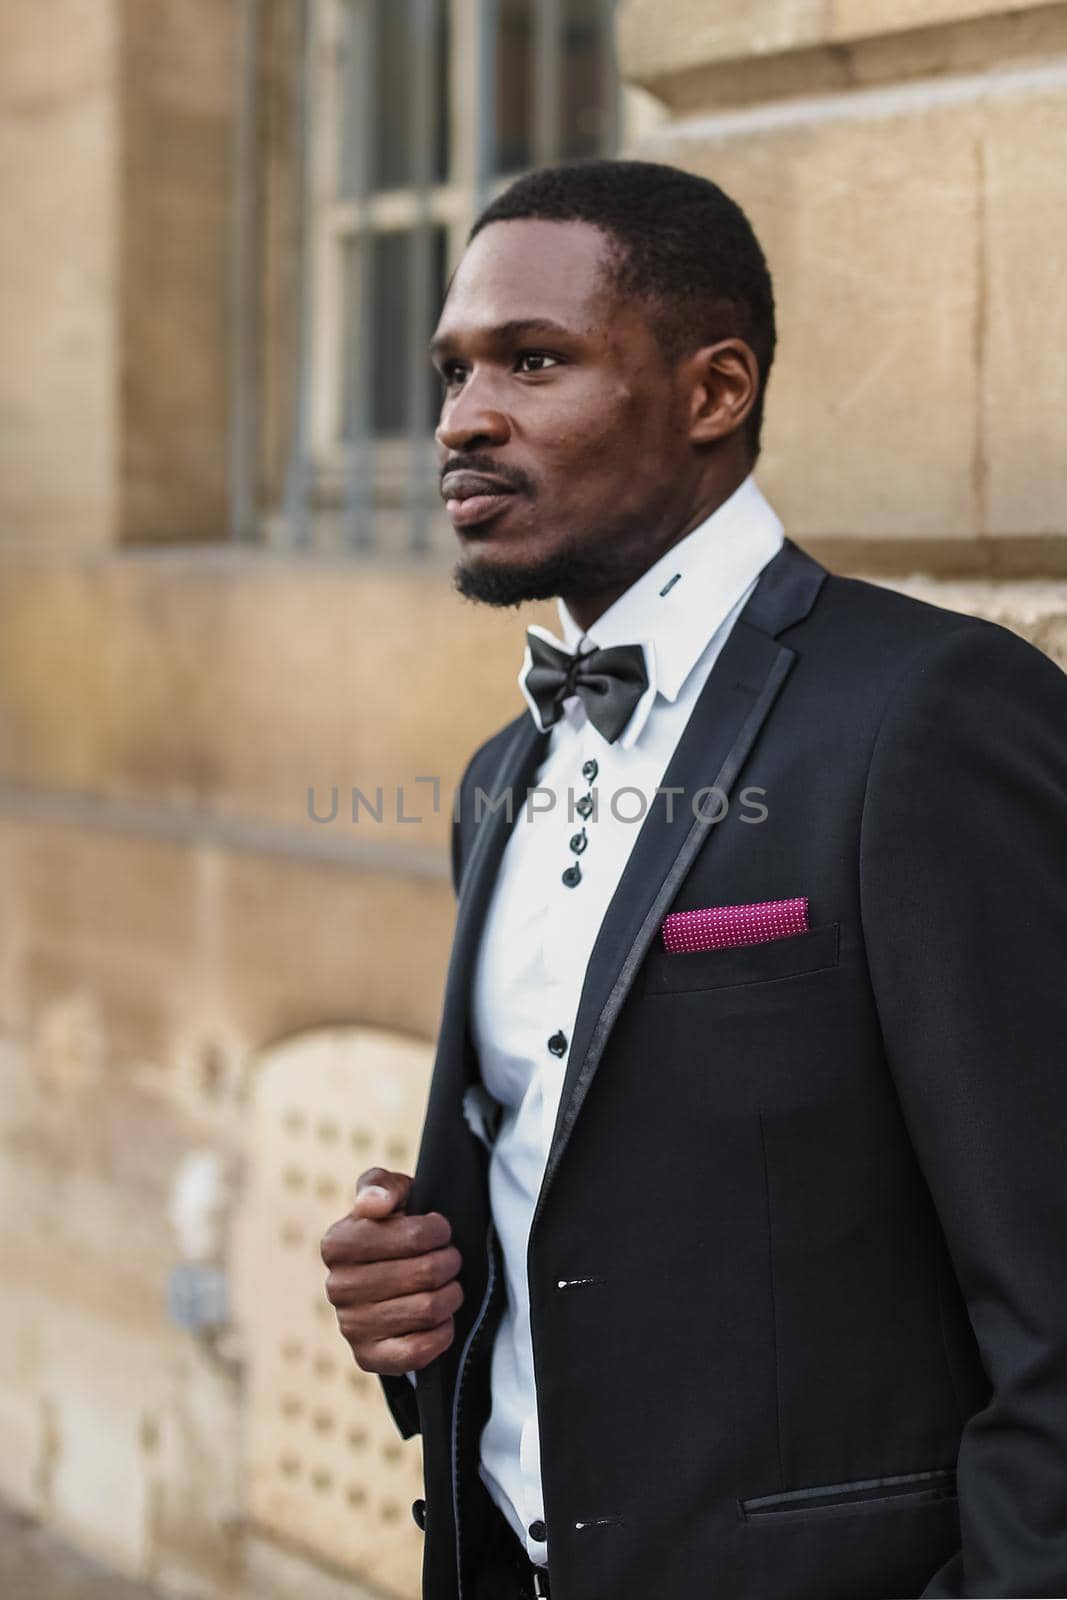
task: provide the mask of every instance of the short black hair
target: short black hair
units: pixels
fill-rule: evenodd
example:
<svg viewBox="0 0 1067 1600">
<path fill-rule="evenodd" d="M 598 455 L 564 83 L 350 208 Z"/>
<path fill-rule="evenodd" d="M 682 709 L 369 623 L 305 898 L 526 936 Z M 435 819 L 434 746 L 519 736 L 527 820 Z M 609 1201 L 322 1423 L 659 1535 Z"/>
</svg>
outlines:
<svg viewBox="0 0 1067 1600">
<path fill-rule="evenodd" d="M 759 452 L 765 391 L 776 345 L 773 287 L 765 256 L 743 209 L 712 181 L 669 165 L 639 160 L 591 159 L 537 169 L 521 176 L 484 208 L 471 227 L 467 243 L 493 221 L 529 219 L 588 222 L 603 231 L 612 245 L 607 272 L 613 288 L 648 302 L 652 327 L 665 359 L 671 365 L 702 345 L 731 337 L 743 338 L 756 356 L 760 377 L 760 392 L 746 425 L 746 438 L 755 459 Z"/>
</svg>

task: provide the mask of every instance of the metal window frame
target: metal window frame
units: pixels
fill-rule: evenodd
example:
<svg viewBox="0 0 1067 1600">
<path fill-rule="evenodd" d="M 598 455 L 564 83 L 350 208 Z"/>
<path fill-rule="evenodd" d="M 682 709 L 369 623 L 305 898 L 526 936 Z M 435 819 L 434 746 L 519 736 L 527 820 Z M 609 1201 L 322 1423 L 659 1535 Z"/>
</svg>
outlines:
<svg viewBox="0 0 1067 1600">
<path fill-rule="evenodd" d="M 233 165 L 234 174 L 230 260 L 229 357 L 231 404 L 229 454 L 229 538 L 236 543 L 254 543 L 259 535 L 257 498 L 261 445 L 261 417 L 263 382 L 263 310 L 261 260 L 263 190 L 259 143 L 261 116 L 259 69 L 263 22 L 261 0 L 241 0 L 237 28 L 237 113 L 234 126 Z"/>
</svg>

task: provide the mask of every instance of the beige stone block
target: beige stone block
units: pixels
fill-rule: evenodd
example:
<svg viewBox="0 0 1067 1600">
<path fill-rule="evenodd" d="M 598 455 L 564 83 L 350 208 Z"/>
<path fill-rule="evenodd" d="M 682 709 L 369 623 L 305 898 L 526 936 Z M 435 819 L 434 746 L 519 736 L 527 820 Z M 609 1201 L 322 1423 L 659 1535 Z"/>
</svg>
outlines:
<svg viewBox="0 0 1067 1600">
<path fill-rule="evenodd" d="M 183 1009 L 204 979 L 199 946 L 202 924 L 195 855 L 168 844 L 88 830 L 10 822 L 3 829 L 16 841 L 16 875 L 6 888 L 16 907 L 14 1019 L 22 1026 L 40 1027 L 52 1007 L 89 993 L 93 998 L 109 1053 L 121 1057 L 159 1061 L 182 1021 Z"/>
<path fill-rule="evenodd" d="M 699 0 L 681 0 L 667 8 L 656 0 L 619 0 L 616 13 L 616 40 L 622 75 L 641 81 L 702 63 L 743 58 L 750 55 L 777 53 L 815 44 L 829 28 L 825 0 L 730 0 L 729 4 L 710 6 Z"/>
<path fill-rule="evenodd" d="M 979 532 L 976 454 L 976 322 L 980 293 L 977 125 L 973 108 L 913 103 L 903 110 L 883 98 L 863 113 L 858 105 L 850 115 L 783 114 L 765 119 L 745 113 L 672 125 L 644 144 L 641 153 L 699 172 L 717 182 L 744 205 L 766 250 L 776 285 L 780 347 L 769 390 L 760 478 L 792 535 L 800 540 L 826 536 L 967 539 Z"/>
<path fill-rule="evenodd" d="M 228 514 L 231 209 L 239 6 L 231 0 L 183 0 L 125 0 L 123 6 L 122 297 L 122 538 L 128 542 L 224 539 Z"/>
<path fill-rule="evenodd" d="M 0 882 L 4 887 L 4 892 L 0 894 L 0 1017 L 10 1019 L 15 1013 L 20 941 L 20 916 L 13 887 L 17 881 L 16 876 L 18 861 L 18 830 L 0 826 Z"/>
<path fill-rule="evenodd" d="M 0 544 L 71 548 L 107 542 L 113 532 L 119 355 L 117 308 L 118 125 L 116 99 L 117 37 L 115 6 L 107 0 L 40 0 L 40 4 L 5 7 L 0 23 L 0 271 L 0 322 L 5 352 L 0 374 Z"/>
<path fill-rule="evenodd" d="M 981 446 L 985 462 L 985 528 L 990 534 L 1014 537 L 1031 533 L 1067 535 L 1067 369 L 1062 355 L 1067 345 L 1067 307 L 1060 268 L 1067 245 L 1067 83 L 1055 91 L 1034 92 L 990 105 L 980 145 L 984 244 L 983 315 L 980 329 L 982 378 Z"/>
<path fill-rule="evenodd" d="M 159 606 L 166 614 L 166 640 L 188 686 L 185 752 L 171 743 L 173 728 L 152 713 L 131 719 L 124 757 L 138 760 L 137 788 L 154 788 L 160 773 L 201 775 L 206 787 L 239 802 L 242 814 L 326 832 L 308 819 L 308 790 L 314 790 L 317 814 L 329 815 L 332 787 L 338 788 L 339 828 L 355 840 L 360 829 L 351 823 L 351 790 L 359 787 L 382 814 L 381 822 L 363 821 L 361 838 L 422 847 L 446 843 L 451 790 L 476 742 L 522 707 L 513 680 L 521 660 L 522 628 L 495 615 L 475 620 L 451 592 L 446 574 L 415 571 L 388 573 L 350 563 L 326 569 L 283 562 L 258 569 L 251 561 L 227 575 L 205 574 L 199 584 L 160 593 Z M 215 674 L 199 669 L 188 627 L 191 605 L 201 618 Z M 173 705 L 173 674 L 164 666 L 149 692 Z M 397 786 L 404 787 L 404 813 L 425 819 L 416 825 L 398 821 Z M 420 776 L 440 779 L 440 809 L 433 813 L 433 786 L 414 782 Z M 504 671 L 491 673 L 486 660 L 506 659 Z M 158 648 L 143 634 L 143 660 Z M 453 689 L 442 684 L 443 668 Z"/>
<path fill-rule="evenodd" d="M 1067 6 L 1043 6 L 1036 9 L 991 12 L 968 21 L 947 22 L 904 32 L 893 31 L 769 55 L 756 53 L 725 61 L 682 58 L 675 67 L 656 73 L 637 55 L 629 68 L 631 82 L 644 83 L 650 100 L 675 117 L 725 111 L 736 106 L 756 106 L 832 95 L 853 96 L 857 90 L 882 85 L 913 85 L 930 98 L 967 92 L 969 86 L 952 81 L 995 73 L 999 84 L 1008 72 L 1023 72 L 1032 88 L 1040 78 L 1056 73 L 1055 62 L 1067 56 Z M 643 137 L 646 130 L 638 129 L 632 137 Z"/>
<path fill-rule="evenodd" d="M 1067 225 L 1067 186 L 1058 157 L 1067 127 L 1067 78 L 1019 73 L 927 93 L 921 85 L 799 105 L 760 108 L 677 122 L 644 142 L 643 153 L 697 170 L 719 182 L 747 208 L 767 251 L 776 285 L 781 344 L 769 395 L 762 478 L 791 531 L 800 540 L 975 541 L 961 551 L 961 564 L 974 565 L 985 540 L 1019 546 L 1021 561 L 988 553 L 987 570 L 1063 571 L 1067 458 L 1061 421 L 1066 395 L 1060 351 L 1067 322 L 1056 280 L 1056 241 Z"/>
<path fill-rule="evenodd" d="M 12 1346 L 36 1345 L 42 1370 L 36 1389 L 4 1396 L 4 1409 L 29 1449 L 26 1461 L 35 1468 L 29 1483 L 14 1461 L 4 1472 L 4 1492 L 121 1570 L 140 1571 L 145 1557 L 146 1484 L 137 1459 L 134 1394 L 146 1395 L 143 1346 L 119 1328 L 102 1327 L 58 1297 L 50 1304 L 40 1285 L 17 1285 L 11 1280 L 17 1265 L 1 1244 L 0 1259 L 5 1279 L 5 1317 L 0 1349 L 9 1358 Z"/>
<path fill-rule="evenodd" d="M 252 1529 L 244 1541 L 245 1586 L 241 1591 L 240 1599 L 253 1594 L 257 1600 L 290 1600 L 297 1594 L 304 1600 L 381 1600 L 381 1590 L 364 1586 L 349 1572 L 324 1566 L 319 1559 L 293 1549 Z M 419 1600 L 422 1587 L 420 1583 L 412 1586 L 404 1600 Z"/>
<path fill-rule="evenodd" d="M 453 593 L 447 571 L 304 562 L 257 555 L 188 553 L 106 561 L 65 570 L 46 562 L 7 563 L 0 594 L 0 773 L 9 783 L 86 791 L 115 798 L 153 800 L 180 817 L 194 810 L 337 838 L 440 852 L 447 849 L 452 791 L 475 745 L 524 708 L 516 686 L 526 622 L 540 615 L 552 624 L 555 607 L 528 608 L 522 616 L 472 607 Z M 380 786 L 382 821 L 351 824 L 351 790 L 361 788 L 375 807 Z M 338 823 L 329 830 L 309 818 L 308 790 L 314 790 L 316 814 L 329 816 L 332 787 L 338 788 Z M 416 825 L 398 821 L 397 786 L 404 787 L 404 813 L 424 818 Z M 420 776 L 440 779 L 440 808 L 433 812 L 433 785 L 415 783 Z"/>
<path fill-rule="evenodd" d="M 35 1039 L 42 1078 L 58 1086 L 92 1079 L 100 1062 L 124 1062 L 154 1084 L 164 1082 L 191 1117 L 211 1119 L 225 1114 L 227 1099 L 239 1090 L 241 1052 L 325 1021 L 372 1023 L 429 1038 L 435 1034 L 455 908 L 448 877 L 388 872 L 283 854 L 209 849 L 99 830 L 10 820 L 0 823 L 0 842 L 14 870 L 5 885 L 8 944 L 4 1021 Z"/>
<path fill-rule="evenodd" d="M 209 1589 L 232 1572 L 232 1525 L 237 1506 L 237 1387 L 233 1373 L 167 1318 L 166 1283 L 179 1253 L 167 1219 L 169 1190 L 179 1161 L 189 1146 L 190 1130 L 160 1095 L 143 1093 L 118 1073 L 60 1091 L 42 1079 L 32 1056 L 4 1040 L 0 1049 L 0 1267 L 4 1285 L 4 1315 L 0 1320 L 0 1417 L 8 1447 L 0 1455 L 0 1492 L 125 1572 Z"/>
<path fill-rule="evenodd" d="M 345 872 L 327 864 L 297 863 L 234 855 L 227 860 L 220 889 L 219 981 L 229 1016 L 242 1037 L 260 1045 L 327 1022 L 360 1022 L 432 1039 L 436 1033 L 455 909 L 450 884 L 386 874 Z"/>
<path fill-rule="evenodd" d="M 76 790 L 89 788 L 107 763 L 113 708 L 108 671 L 111 631 L 106 596 L 92 572 L 57 561 L 28 561 L 24 564 L 6 558 L 0 588 L 0 771 L 9 784 L 58 785 Z"/>
<path fill-rule="evenodd" d="M 902 31 L 981 19 L 993 15 L 1015 15 L 1047 6 L 1049 0 L 835 0 L 830 28 L 830 43 L 882 32 Z"/>
<path fill-rule="evenodd" d="M 617 15 L 617 38 L 622 74 L 643 83 L 700 65 L 756 58 L 846 44 L 862 39 L 1038 9 L 1044 0 L 837 0 L 829 6 L 822 0 L 731 0 L 724 4 L 708 5 L 702 0 L 677 0 L 668 8 L 654 0 L 621 0 Z"/>
</svg>

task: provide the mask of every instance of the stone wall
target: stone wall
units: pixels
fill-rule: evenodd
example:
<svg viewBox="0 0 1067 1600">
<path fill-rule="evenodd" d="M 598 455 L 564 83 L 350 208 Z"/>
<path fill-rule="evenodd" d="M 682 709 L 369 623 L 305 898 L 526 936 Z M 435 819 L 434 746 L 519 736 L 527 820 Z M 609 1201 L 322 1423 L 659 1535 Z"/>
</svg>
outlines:
<svg viewBox="0 0 1067 1600">
<path fill-rule="evenodd" d="M 243 1171 L 262 1154 L 249 1144 L 262 1051 L 329 1026 L 381 1029 L 430 1044 L 435 1034 L 453 914 L 448 855 L 450 797 L 469 750 L 518 708 L 513 617 L 472 619 L 442 576 L 307 565 L 252 553 L 199 551 L 81 558 L 3 557 L 0 610 L 0 1250 L 5 1315 L 0 1319 L 0 1493 L 117 1567 L 192 1594 L 319 1599 L 358 1592 L 336 1564 L 282 1538 L 293 1516 L 252 1517 L 249 1500 L 246 1383 L 251 1336 L 262 1346 L 287 1310 L 268 1271 L 244 1334 L 218 1341 L 178 1327 L 167 1310 L 170 1275 L 183 1258 L 170 1214 L 185 1161 L 216 1151 L 238 1175 L 227 1205 L 240 1202 Z M 349 1569 L 414 1570 L 418 1533 L 395 1493 L 381 1503 L 391 1553 L 361 1543 L 367 1506 L 352 1506 L 332 1545 L 348 1541 Z M 406 1156 L 368 1140 L 349 1153 L 345 1189 L 375 1159 L 409 1166 L 422 1111 L 411 1102 Z M 301 1239 L 304 1278 L 321 1277 L 314 1229 Z M 456 702 L 442 717 L 441 666 L 446 663 Z M 372 1423 L 384 1418 L 375 1390 L 360 1396 Z M 339 1385 L 347 1353 L 336 1335 Z M 347 1208 L 339 1187 L 332 1215 Z"/>
<path fill-rule="evenodd" d="M 0 163 L 5 195 L 0 293 L 7 357 L 0 378 L 0 865 L 0 1433 L 0 1492 L 118 1566 L 191 1594 L 332 1600 L 355 1595 L 348 1563 L 321 1548 L 297 1548 L 250 1516 L 246 1345 L 176 1325 L 167 1292 L 181 1250 L 170 1212 L 187 1157 L 222 1155 L 240 1202 L 261 1059 L 324 1029 L 385 1031 L 430 1046 L 436 1026 L 453 912 L 447 857 L 449 796 L 469 751 L 522 706 L 514 683 L 522 626 L 551 607 L 498 617 L 464 605 L 442 571 L 310 561 L 227 546 L 233 145 L 239 86 L 237 0 L 39 0 L 0 21 Z M 863 573 L 1015 628 L 1067 665 L 1063 316 L 1054 267 L 1067 218 L 1061 160 L 1067 80 L 1067 6 L 951 0 L 620 1 L 619 44 L 625 74 L 648 95 L 630 149 L 717 177 L 751 210 L 777 278 L 783 342 L 770 396 L 762 479 L 793 536 L 836 569 Z M 292 8 L 263 5 L 263 484 L 273 505 L 284 474 L 293 364 Z M 352 820 L 351 790 L 382 787 L 382 820 Z"/>
<path fill-rule="evenodd" d="M 957 0 L 819 5 L 808 0 L 766 0 L 743 6 L 623 0 L 618 16 L 622 70 L 668 103 L 672 118 L 632 152 L 686 167 L 719 181 L 750 213 L 772 263 L 779 305 L 781 348 L 769 395 L 763 480 L 793 535 L 836 565 L 890 572 L 1046 576 L 1067 572 L 1067 458 L 1062 421 L 1067 383 L 1059 353 L 1067 333 L 1067 307 L 1058 289 L 1055 264 L 1067 221 L 1067 168 L 1059 157 L 1067 130 L 1067 7 Z"/>
<path fill-rule="evenodd" d="M 107 540 L 116 516 L 115 458 L 118 447 L 118 162 L 117 21 L 113 6 L 96 0 L 43 0 L 31 7 L 7 6 L 0 15 L 0 185 L 5 199 L 0 214 L 0 322 L 5 350 L 0 372 L 0 540 L 38 546 L 91 546 Z"/>
</svg>

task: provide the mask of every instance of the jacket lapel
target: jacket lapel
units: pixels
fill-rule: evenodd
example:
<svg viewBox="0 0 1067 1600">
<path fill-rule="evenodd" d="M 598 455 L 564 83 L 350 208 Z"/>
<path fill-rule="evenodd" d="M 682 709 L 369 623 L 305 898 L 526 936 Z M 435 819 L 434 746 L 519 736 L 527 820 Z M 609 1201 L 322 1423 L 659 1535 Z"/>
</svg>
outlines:
<svg viewBox="0 0 1067 1600">
<path fill-rule="evenodd" d="M 506 843 L 547 745 L 547 735 L 540 733 L 530 716 L 523 714 L 497 768 L 463 871 L 437 1045 L 436 1060 L 419 1159 L 420 1177 L 429 1172 L 439 1130 L 448 1129 L 448 1111 L 458 1105 L 475 1065 L 467 1044 L 473 969 L 487 910 Z M 446 1149 L 441 1155 L 446 1165 L 450 1155 Z M 510 793 L 510 806 L 501 801 Z"/>
<path fill-rule="evenodd" d="M 808 613 L 826 575 L 825 569 L 787 539 L 780 553 L 768 564 L 714 666 L 659 787 L 684 791 L 674 798 L 673 821 L 668 821 L 668 797 L 660 792 L 651 805 L 592 950 L 579 1004 L 555 1128 L 533 1223 L 537 1217 L 634 976 L 697 854 L 707 840 L 738 775 L 796 658 L 796 652 L 777 641 L 776 635 Z M 698 790 L 713 787 L 704 807 L 693 807 Z"/>
</svg>

